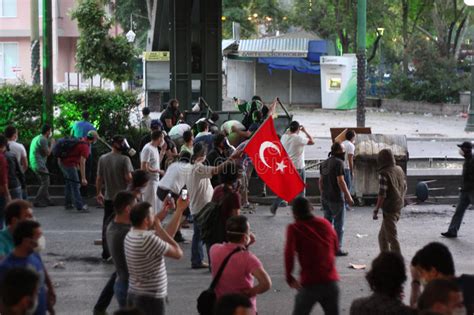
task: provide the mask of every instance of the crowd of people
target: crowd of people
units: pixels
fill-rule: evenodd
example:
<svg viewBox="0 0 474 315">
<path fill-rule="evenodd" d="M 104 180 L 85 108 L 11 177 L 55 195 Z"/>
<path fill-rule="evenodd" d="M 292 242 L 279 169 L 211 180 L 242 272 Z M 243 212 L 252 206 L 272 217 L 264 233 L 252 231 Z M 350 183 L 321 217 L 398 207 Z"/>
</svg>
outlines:
<svg viewBox="0 0 474 315">
<path fill-rule="evenodd" d="M 103 208 L 102 237 L 102 260 L 113 262 L 115 270 L 105 285 L 94 307 L 93 314 L 105 314 L 114 296 L 120 308 L 115 314 L 166 314 L 168 282 L 165 258 L 180 260 L 183 256 L 181 229 L 193 225 L 193 235 L 191 240 L 190 269 L 209 269 L 213 278 L 211 306 L 202 315 L 258 314 L 257 297 L 271 289 L 272 281 L 260 259 L 250 249 L 256 240 L 247 217 L 241 214 L 241 209 L 252 209 L 248 196 L 250 179 L 256 167 L 242 150 L 266 118 L 275 114 L 277 99 L 270 105 L 265 105 L 260 97 L 256 96 L 248 103 L 235 98 L 236 106 L 243 114 L 242 121 L 231 120 L 221 123 L 217 114 L 199 120 L 192 126 L 185 123 L 177 100 L 171 100 L 159 120 L 151 119 L 149 109 L 145 107 L 140 125 L 145 132 L 139 148 L 140 168 L 134 169 L 129 154 L 131 149 L 125 136 L 115 134 L 109 143 L 111 151 L 98 159 L 95 183 L 97 203 Z M 65 181 L 65 208 L 85 212 L 89 211 L 79 189 L 88 185 L 91 159 L 91 147 L 98 139 L 97 131 L 89 121 L 89 114 L 84 111 L 82 120 L 73 124 L 72 137 L 54 141 L 51 126 L 45 125 L 31 143 L 28 157 L 24 146 L 17 142 L 18 131 L 10 125 L 0 137 L 0 240 L 0 314 L 54 314 L 55 291 L 40 254 L 44 241 L 41 224 L 34 219 L 33 208 L 54 206 L 49 195 L 50 173 L 46 164 L 50 155 L 57 159 Z M 389 149 L 383 149 L 378 155 L 379 190 L 373 218 L 377 221 L 379 210 L 383 215 L 379 236 L 380 253 L 374 260 L 365 278 L 373 294 L 353 301 L 350 314 L 474 314 L 474 275 L 456 275 L 453 258 L 448 248 L 440 243 L 430 243 L 418 251 L 411 261 L 411 293 L 409 306 L 404 304 L 404 285 L 408 277 L 397 234 L 397 224 L 403 207 L 407 188 L 406 177 Z M 354 161 L 356 133 L 352 130 L 346 130 L 345 141 L 333 143 L 328 159 L 321 163 L 319 183 L 324 217 L 317 217 L 303 190 L 292 202 L 293 222 L 287 226 L 284 250 L 285 279 L 289 287 L 296 290 L 293 311 L 294 315 L 309 314 L 318 302 L 326 314 L 340 314 L 340 279 L 336 266 L 336 257 L 349 255 L 343 246 L 345 212 L 353 206 L 351 191 L 354 173 Z M 301 177 L 305 181 L 305 146 L 314 144 L 313 137 L 296 121 L 292 121 L 280 140 Z M 466 184 L 471 179 L 472 146 L 461 145 L 465 158 L 465 192 L 446 237 L 455 237 L 474 188 Z M 40 186 L 33 203 L 28 202 L 25 173 L 29 167 L 36 175 Z M 284 201 L 276 196 L 269 209 L 271 216 L 275 214 Z M 295 272 L 299 264 L 299 277 Z"/>
</svg>

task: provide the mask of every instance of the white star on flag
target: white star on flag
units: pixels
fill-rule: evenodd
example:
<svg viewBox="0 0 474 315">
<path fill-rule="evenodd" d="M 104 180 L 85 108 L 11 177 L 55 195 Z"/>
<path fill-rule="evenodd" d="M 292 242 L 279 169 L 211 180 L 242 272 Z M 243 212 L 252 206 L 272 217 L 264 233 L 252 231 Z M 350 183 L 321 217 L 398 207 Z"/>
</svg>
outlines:
<svg viewBox="0 0 474 315">
<path fill-rule="evenodd" d="M 277 164 L 277 168 L 276 169 L 277 171 L 281 171 L 283 173 L 285 168 L 287 167 L 284 163 L 283 161 L 275 163 Z"/>
</svg>

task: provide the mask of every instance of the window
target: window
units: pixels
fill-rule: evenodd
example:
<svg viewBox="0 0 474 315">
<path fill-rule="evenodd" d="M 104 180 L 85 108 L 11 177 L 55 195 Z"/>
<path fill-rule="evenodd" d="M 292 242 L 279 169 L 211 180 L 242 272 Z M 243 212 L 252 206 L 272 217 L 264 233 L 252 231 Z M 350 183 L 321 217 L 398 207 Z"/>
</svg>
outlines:
<svg viewBox="0 0 474 315">
<path fill-rule="evenodd" d="M 17 43 L 0 43 L 0 78 L 5 79 L 16 78 L 15 67 L 18 67 L 19 63 L 19 51 Z"/>
<path fill-rule="evenodd" d="M 16 17 L 17 13 L 17 1 L 15 0 L 0 0 L 0 17 Z"/>
</svg>

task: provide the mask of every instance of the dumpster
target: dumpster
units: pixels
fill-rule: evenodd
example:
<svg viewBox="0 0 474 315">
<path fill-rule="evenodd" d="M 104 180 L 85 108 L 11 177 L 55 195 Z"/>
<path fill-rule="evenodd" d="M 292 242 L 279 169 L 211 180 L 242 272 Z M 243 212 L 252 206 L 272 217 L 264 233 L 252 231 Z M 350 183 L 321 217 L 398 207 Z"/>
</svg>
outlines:
<svg viewBox="0 0 474 315">
<path fill-rule="evenodd" d="M 379 186 L 379 182 L 377 168 L 377 157 L 379 152 L 383 149 L 391 149 L 395 157 L 396 164 L 402 167 L 405 173 L 407 172 L 407 165 L 409 157 L 407 146 L 406 135 L 363 134 L 359 134 L 356 138 L 354 160 L 354 167 L 353 192 L 357 198 L 374 197 L 378 194 Z"/>
</svg>

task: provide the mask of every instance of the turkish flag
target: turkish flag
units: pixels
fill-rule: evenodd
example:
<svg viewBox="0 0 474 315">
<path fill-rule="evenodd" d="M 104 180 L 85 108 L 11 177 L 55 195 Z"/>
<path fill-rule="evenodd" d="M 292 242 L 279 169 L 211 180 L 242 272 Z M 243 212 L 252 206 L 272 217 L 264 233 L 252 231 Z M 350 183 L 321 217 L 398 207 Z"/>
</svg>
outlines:
<svg viewBox="0 0 474 315">
<path fill-rule="evenodd" d="M 244 151 L 250 158 L 258 175 L 276 195 L 288 202 L 294 199 L 297 195 L 303 191 L 305 185 L 280 141 L 276 132 L 274 125 L 273 118 L 270 116 L 260 127 L 245 147 Z"/>
</svg>

